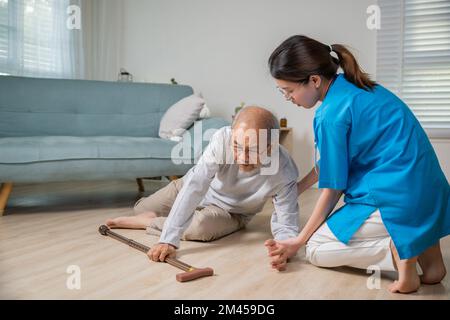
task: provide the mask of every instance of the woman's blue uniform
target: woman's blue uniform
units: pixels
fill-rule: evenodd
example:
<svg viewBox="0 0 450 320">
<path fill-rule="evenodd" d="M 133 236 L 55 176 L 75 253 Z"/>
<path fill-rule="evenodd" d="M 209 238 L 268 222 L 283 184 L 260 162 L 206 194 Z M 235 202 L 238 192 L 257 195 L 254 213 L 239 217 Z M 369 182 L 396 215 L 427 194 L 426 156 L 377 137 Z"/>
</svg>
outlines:
<svg viewBox="0 0 450 320">
<path fill-rule="evenodd" d="M 441 169 L 433 148 L 425 132 L 407 105 L 392 93 L 378 84 L 371 92 L 359 88 L 345 78 L 343 74 L 337 75 L 321 105 L 316 111 L 314 125 L 316 144 L 320 154 L 319 168 L 319 188 L 329 188 L 343 190 L 345 194 L 345 205 L 334 213 L 327 221 L 328 225 L 337 238 L 347 244 L 352 237 L 374 210 L 379 209 L 384 223 L 396 247 L 401 259 L 411 258 L 420 254 L 450 232 L 450 186 Z"/>
</svg>

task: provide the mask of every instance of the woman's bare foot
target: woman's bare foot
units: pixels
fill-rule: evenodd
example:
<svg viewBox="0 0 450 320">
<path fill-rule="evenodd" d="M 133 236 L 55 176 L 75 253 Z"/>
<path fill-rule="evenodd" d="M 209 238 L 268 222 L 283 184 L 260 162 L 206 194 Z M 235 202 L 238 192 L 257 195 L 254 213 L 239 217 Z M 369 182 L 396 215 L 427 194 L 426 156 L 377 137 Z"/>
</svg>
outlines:
<svg viewBox="0 0 450 320">
<path fill-rule="evenodd" d="M 440 247 L 440 243 L 438 243 L 424 251 L 418 258 L 418 261 L 423 273 L 420 277 L 422 284 L 436 284 L 440 283 L 446 274 L 446 270 L 441 251 Z"/>
<path fill-rule="evenodd" d="M 150 225 L 152 219 L 156 217 L 156 214 L 152 212 L 148 212 L 146 213 L 142 213 L 135 216 L 126 216 L 118 217 L 113 219 L 109 219 L 105 222 L 107 226 L 112 229 L 118 228 L 137 229 L 146 229 L 146 227 Z"/>
<path fill-rule="evenodd" d="M 389 291 L 393 293 L 410 293 L 414 292 L 418 290 L 420 286 L 420 279 L 418 275 L 416 266 L 417 262 L 417 257 L 409 259 L 405 259 L 401 260 L 396 249 L 394 245 L 391 240 L 391 249 L 395 264 L 399 275 L 399 279 L 393 282 L 388 288 Z"/>
</svg>

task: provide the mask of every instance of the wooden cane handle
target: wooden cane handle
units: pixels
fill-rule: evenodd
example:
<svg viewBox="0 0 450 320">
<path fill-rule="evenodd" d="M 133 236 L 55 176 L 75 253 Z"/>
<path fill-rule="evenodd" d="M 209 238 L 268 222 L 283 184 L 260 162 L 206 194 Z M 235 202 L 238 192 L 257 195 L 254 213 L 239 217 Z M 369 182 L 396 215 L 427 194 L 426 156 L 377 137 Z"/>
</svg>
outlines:
<svg viewBox="0 0 450 320">
<path fill-rule="evenodd" d="M 199 269 L 193 269 L 192 271 L 188 271 L 183 273 L 180 273 L 176 275 L 176 280 L 180 282 L 184 282 L 194 280 L 200 278 L 214 275 L 214 272 L 212 268 L 201 268 Z"/>
</svg>

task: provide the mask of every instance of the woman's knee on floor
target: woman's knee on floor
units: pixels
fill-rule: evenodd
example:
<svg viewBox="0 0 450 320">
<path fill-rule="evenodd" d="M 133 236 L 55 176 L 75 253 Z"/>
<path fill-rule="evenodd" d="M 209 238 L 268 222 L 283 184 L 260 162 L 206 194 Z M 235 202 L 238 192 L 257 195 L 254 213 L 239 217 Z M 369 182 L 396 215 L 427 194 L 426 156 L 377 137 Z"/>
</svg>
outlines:
<svg viewBox="0 0 450 320">
<path fill-rule="evenodd" d="M 314 265 L 318 267 L 322 267 L 327 268 L 336 266 L 335 259 L 336 261 L 335 253 L 336 255 L 336 250 L 330 250 L 330 246 L 335 242 L 330 240 L 326 234 L 316 233 L 309 240 L 306 245 L 306 257 L 309 262 Z"/>
<path fill-rule="evenodd" d="M 337 267 L 337 266 L 334 255 L 336 253 L 328 250 L 323 250 L 325 245 L 321 244 L 313 243 L 315 244 L 306 244 L 306 257 L 309 262 L 313 265 L 318 267 L 329 268 Z"/>
<path fill-rule="evenodd" d="M 308 261 L 312 264 L 316 266 L 321 266 L 318 261 L 319 261 L 318 257 L 319 253 L 317 249 L 321 246 L 319 245 L 321 244 L 308 242 L 306 245 L 306 257 Z"/>
<path fill-rule="evenodd" d="M 336 242 L 337 240 L 331 231 L 326 223 L 325 223 L 312 235 L 306 245 L 306 257 L 310 263 L 316 266 L 321 267 L 334 267 L 334 265 L 329 262 L 333 260 L 331 256 L 333 253 L 327 249 L 330 243 Z"/>
</svg>

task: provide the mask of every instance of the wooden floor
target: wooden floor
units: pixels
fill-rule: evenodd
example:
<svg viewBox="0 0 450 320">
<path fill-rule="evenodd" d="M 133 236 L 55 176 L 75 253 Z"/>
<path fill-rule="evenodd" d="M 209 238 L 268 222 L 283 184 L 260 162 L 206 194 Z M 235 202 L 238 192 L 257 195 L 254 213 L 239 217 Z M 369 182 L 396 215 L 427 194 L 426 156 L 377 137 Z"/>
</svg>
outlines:
<svg viewBox="0 0 450 320">
<path fill-rule="evenodd" d="M 421 287 L 420 292 L 410 295 L 391 294 L 385 289 L 391 280 L 383 277 L 380 289 L 368 289 L 367 284 L 369 276 L 364 270 L 356 270 L 348 268 L 324 269 L 310 265 L 305 259 L 303 249 L 291 263 L 287 271 L 280 273 L 270 269 L 263 242 L 270 237 L 269 221 L 272 208 L 270 204 L 248 225 L 247 229 L 211 243 L 183 242 L 178 257 L 186 262 L 199 267 L 211 266 L 216 272 L 215 276 L 186 283 L 176 282 L 175 275 L 180 271 L 169 265 L 150 262 L 145 255 L 112 239 L 99 235 L 97 228 L 109 217 L 132 214 L 131 208 L 138 195 L 135 181 L 109 181 L 92 183 L 85 182 L 24 185 L 15 185 L 9 203 L 5 216 L 0 218 L 0 299 L 7 299 L 450 299 L 450 281 L 448 275 L 440 285 Z M 301 218 L 303 225 L 319 194 L 318 190 L 310 190 L 300 197 Z M 73 264 L 81 269 L 81 289 L 69 290 L 66 285 L 69 275 L 66 270 Z M 144 231 L 120 230 L 121 234 L 152 246 L 157 241 L 157 237 L 146 235 Z M 450 268 L 450 240 L 448 236 L 442 241 L 446 265 Z M 163 186 L 164 182 L 145 181 L 148 194 Z"/>
</svg>

